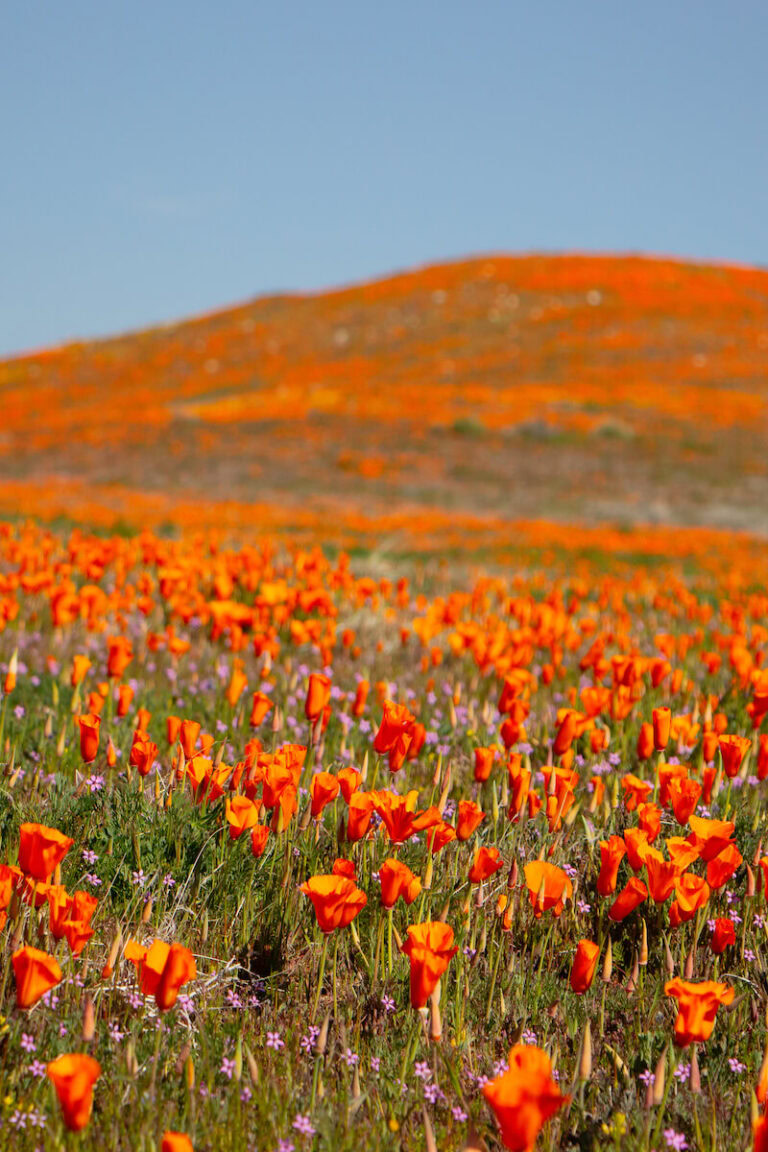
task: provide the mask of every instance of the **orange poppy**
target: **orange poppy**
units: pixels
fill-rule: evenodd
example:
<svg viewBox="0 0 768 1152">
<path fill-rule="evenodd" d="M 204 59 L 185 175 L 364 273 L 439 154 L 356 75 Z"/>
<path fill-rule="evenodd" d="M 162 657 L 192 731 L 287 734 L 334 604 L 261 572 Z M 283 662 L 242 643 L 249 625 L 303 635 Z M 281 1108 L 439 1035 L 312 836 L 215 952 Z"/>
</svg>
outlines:
<svg viewBox="0 0 768 1152">
<path fill-rule="evenodd" d="M 260 857 L 265 850 L 267 841 L 269 834 L 269 827 L 257 824 L 253 829 L 251 835 L 251 850 L 254 857 Z"/>
<path fill-rule="evenodd" d="M 588 990 L 593 981 L 600 950 L 597 944 L 587 939 L 583 939 L 578 943 L 570 975 L 570 984 L 573 991 L 578 994 L 583 994 Z"/>
<path fill-rule="evenodd" d="M 482 1091 L 496 1118 L 504 1146 L 512 1152 L 532 1152 L 541 1128 L 568 1102 L 569 1097 L 562 1094 L 552 1075 L 551 1063 L 547 1054 L 534 1045 L 516 1045 L 509 1053 L 507 1070 L 500 1076 L 483 1086 Z"/>
<path fill-rule="evenodd" d="M 398 704 L 390 700 L 386 700 L 383 705 L 383 714 L 380 726 L 374 740 L 374 750 L 380 754 L 388 753 L 396 749 L 398 742 L 406 741 L 404 756 L 410 741 L 410 730 L 416 719 L 405 705 Z"/>
<path fill-rule="evenodd" d="M 188 1135 L 173 1131 L 166 1131 L 162 1137 L 161 1148 L 161 1152 L 194 1152 L 193 1144 Z"/>
<path fill-rule="evenodd" d="M 565 901 L 572 898 L 573 889 L 570 879 L 562 869 L 546 861 L 532 861 L 525 865 L 524 872 L 531 905 L 537 918 L 547 911 L 552 910 L 554 916 L 559 917 L 563 910 Z"/>
<path fill-rule="evenodd" d="M 479 883 L 491 877 L 503 867 L 503 862 L 498 848 L 481 846 L 475 853 L 473 863 L 469 871 L 468 876 L 470 883 Z"/>
<path fill-rule="evenodd" d="M 459 802 L 456 830 L 458 841 L 465 841 L 470 838 L 479 825 L 485 818 L 485 813 L 474 801 L 463 800 Z"/>
<path fill-rule="evenodd" d="M 597 890 L 600 895 L 607 896 L 615 891 L 617 883 L 618 869 L 627 849 L 624 841 L 619 835 L 613 835 L 606 841 L 600 841 L 601 866 L 597 881 Z"/>
<path fill-rule="evenodd" d="M 89 713 L 78 717 L 77 721 L 80 733 L 80 751 L 83 762 L 87 764 L 91 763 L 95 760 L 98 753 L 99 741 L 100 717 Z"/>
<path fill-rule="evenodd" d="M 496 752 L 495 748 L 491 747 L 478 747 L 474 749 L 474 778 L 476 782 L 484 782 L 489 779 L 493 765 Z"/>
<path fill-rule="evenodd" d="M 408 956 L 410 963 L 410 997 L 412 1006 L 417 1009 L 425 1007 L 429 998 L 453 957 L 458 952 L 458 946 L 454 944 L 453 928 L 441 921 L 430 921 L 408 927 L 406 940 L 400 950 Z"/>
<path fill-rule="evenodd" d="M 715 921 L 715 926 L 710 939 L 710 946 L 713 953 L 720 956 L 727 948 L 735 945 L 736 939 L 734 923 L 730 918 L 718 917 Z"/>
<path fill-rule="evenodd" d="M 62 1055 L 46 1065 L 46 1074 L 53 1084 L 57 1094 L 62 1112 L 62 1117 L 67 1128 L 72 1131 L 79 1131 L 86 1127 L 91 1115 L 93 1100 L 93 1085 L 101 1074 L 101 1065 L 89 1055 L 75 1053 Z"/>
<path fill-rule="evenodd" d="M 403 862 L 393 858 L 384 861 L 379 870 L 379 878 L 381 886 L 381 903 L 386 908 L 392 908 L 401 896 L 407 905 L 411 905 L 421 892 L 422 884 L 420 878 L 413 873 Z"/>
<path fill-rule="evenodd" d="M 336 776 L 329 772 L 321 771 L 313 776 L 310 784 L 311 804 L 311 816 L 316 819 L 320 816 L 324 808 L 338 796 L 340 789 L 340 785 Z"/>
<path fill-rule="evenodd" d="M 751 739 L 736 735 L 722 735 L 719 740 L 719 746 L 723 762 L 723 768 L 727 777 L 732 778 L 738 774 L 745 756 L 751 747 Z"/>
<path fill-rule="evenodd" d="M 733 988 L 723 983 L 708 981 L 693 983 L 677 978 L 666 983 L 664 990 L 666 996 L 678 999 L 678 1013 L 675 1023 L 675 1043 L 682 1048 L 694 1042 L 703 1042 L 709 1039 L 714 1026 L 717 1010 L 720 1004 L 727 1005 L 733 1001 L 735 993 Z"/>
<path fill-rule="evenodd" d="M 166 1012 L 175 1005 L 181 986 L 197 977 L 196 960 L 190 951 L 178 943 L 169 944 L 157 938 L 148 949 L 141 946 L 132 940 L 126 944 L 125 955 L 138 969 L 141 990 L 144 996 L 154 996 L 159 1009 Z"/>
<path fill-rule="evenodd" d="M 274 706 L 270 698 L 265 693 L 256 691 L 253 695 L 250 722 L 250 727 L 259 727 L 266 717 L 268 713 Z"/>
<path fill-rule="evenodd" d="M 671 713 L 670 709 L 666 707 L 653 709 L 652 718 L 654 745 L 655 751 L 661 751 L 665 749 L 669 741 L 671 725 Z"/>
<path fill-rule="evenodd" d="M 367 895 L 359 889 L 352 880 L 342 876 L 329 874 L 314 876 L 300 886 L 300 890 L 309 897 L 313 905 L 320 930 L 326 933 L 348 926 L 358 915 L 367 902 Z"/>
<path fill-rule="evenodd" d="M 320 673 L 312 672 L 309 677 L 308 687 L 305 705 L 305 716 L 311 723 L 315 723 L 324 711 L 330 701 L 331 681 L 328 677 Z"/>
<path fill-rule="evenodd" d="M 229 825 L 229 835 L 232 840 L 239 838 L 244 832 L 252 828 L 257 824 L 260 810 L 260 805 L 254 803 L 245 796 L 236 795 L 231 799 L 227 798 L 225 802 L 225 811 L 226 819 Z"/>
<path fill-rule="evenodd" d="M 675 886 L 676 900 L 670 908 L 670 923 L 674 926 L 692 919 L 698 910 L 708 902 L 711 892 L 710 886 L 704 878 L 695 874 L 686 872 L 679 877 Z"/>
<path fill-rule="evenodd" d="M 20 839 L 18 857 L 18 863 L 22 871 L 40 881 L 48 881 L 75 841 L 55 829 L 36 823 L 25 823 L 20 826 Z"/>
<path fill-rule="evenodd" d="M 12 963 L 16 984 L 16 999 L 17 1007 L 25 1009 L 33 1006 L 49 991 L 62 980 L 62 971 L 55 958 L 40 950 L 29 946 L 24 946 L 12 955 Z"/>
<path fill-rule="evenodd" d="M 647 898 L 648 892 L 646 885 L 637 877 L 632 877 L 616 898 L 608 913 L 609 918 L 614 921 L 620 922 L 633 912 Z"/>
</svg>

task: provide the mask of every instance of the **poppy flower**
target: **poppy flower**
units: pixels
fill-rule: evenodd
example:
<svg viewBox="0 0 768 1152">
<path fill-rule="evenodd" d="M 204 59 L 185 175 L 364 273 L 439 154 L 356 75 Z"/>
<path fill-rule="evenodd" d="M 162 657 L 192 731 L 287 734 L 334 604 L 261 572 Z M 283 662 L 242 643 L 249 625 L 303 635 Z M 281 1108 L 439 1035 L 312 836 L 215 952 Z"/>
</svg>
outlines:
<svg viewBox="0 0 768 1152">
<path fill-rule="evenodd" d="M 401 896 L 407 905 L 411 905 L 421 892 L 422 884 L 420 878 L 413 873 L 405 864 L 393 857 L 384 861 L 379 870 L 379 878 L 381 886 L 381 903 L 386 908 L 392 908 Z"/>
<path fill-rule="evenodd" d="M 456 840 L 456 831 L 452 825 L 442 820 L 441 820 L 429 827 L 427 834 L 427 845 L 431 853 L 437 853 L 450 843 Z"/>
<path fill-rule="evenodd" d="M 92 665 L 91 660 L 86 656 L 82 654 L 74 654 L 70 678 L 71 687 L 75 688 L 82 682 L 87 672 Z"/>
<path fill-rule="evenodd" d="M 314 876 L 300 886 L 300 890 L 309 897 L 313 905 L 320 930 L 328 934 L 338 928 L 346 927 L 355 919 L 367 902 L 367 896 L 348 878 L 331 874 Z"/>
<path fill-rule="evenodd" d="M 29 946 L 24 946 L 12 955 L 12 962 L 16 984 L 16 999 L 17 1007 L 25 1009 L 33 1006 L 49 991 L 62 980 L 62 971 L 55 958 L 40 950 Z"/>
<path fill-rule="evenodd" d="M 181 719 L 175 715 L 171 715 L 166 718 L 166 737 L 168 745 L 173 745 L 178 738 L 181 726 Z"/>
<path fill-rule="evenodd" d="M 606 841 L 600 840 L 601 866 L 597 881 L 597 890 L 600 895 L 607 896 L 616 890 L 618 871 L 621 861 L 626 853 L 626 846 L 624 840 L 619 835 L 613 835 Z"/>
<path fill-rule="evenodd" d="M 144 777 L 148 775 L 158 755 L 158 746 L 150 740 L 145 731 L 135 731 L 129 758 L 129 763 L 137 768 L 140 775 Z"/>
<path fill-rule="evenodd" d="M 722 821 L 691 816 L 688 821 L 691 831 L 687 839 L 699 848 L 701 858 L 707 863 L 718 855 L 730 842 L 736 825 L 730 821 Z"/>
<path fill-rule="evenodd" d="M 474 778 L 476 782 L 482 783 L 489 779 L 493 765 L 496 751 L 493 747 L 479 747 L 474 749 Z"/>
<path fill-rule="evenodd" d="M 668 837 L 665 842 L 670 858 L 675 864 L 681 873 L 699 858 L 699 849 L 688 840 L 681 837 Z"/>
<path fill-rule="evenodd" d="M 243 692 L 247 686 L 247 677 L 244 672 L 240 662 L 236 661 L 233 667 L 226 695 L 230 707 L 235 708 Z"/>
<path fill-rule="evenodd" d="M 621 785 L 624 792 L 624 801 L 625 807 L 628 812 L 634 811 L 637 807 L 639 803 L 644 803 L 652 790 L 652 785 L 648 782 L 642 780 L 630 773 L 624 776 L 621 781 Z"/>
<path fill-rule="evenodd" d="M 263 854 L 269 834 L 269 829 L 267 826 L 258 824 L 252 828 L 251 839 L 251 850 L 254 857 L 258 858 Z"/>
<path fill-rule="evenodd" d="M 134 690 L 132 686 L 128 684 L 121 684 L 118 689 L 118 695 L 117 716 L 121 718 L 126 716 L 130 708 L 134 695 Z"/>
<path fill-rule="evenodd" d="M 671 713 L 670 709 L 666 707 L 653 709 L 652 720 L 654 743 L 654 747 L 657 752 L 666 749 L 670 737 L 671 721 Z"/>
<path fill-rule="evenodd" d="M 173 1131 L 166 1131 L 162 1137 L 161 1148 L 161 1152 L 194 1152 L 193 1144 L 188 1135 Z"/>
<path fill-rule="evenodd" d="M 80 734 L 80 751 L 83 762 L 87 764 L 91 763 L 95 760 L 98 753 L 99 742 L 100 716 L 88 713 L 77 718 Z"/>
<path fill-rule="evenodd" d="M 660 808 L 652 802 L 640 803 L 637 808 L 638 818 L 638 828 L 646 834 L 648 842 L 651 843 L 657 838 L 660 830 L 662 813 Z"/>
<path fill-rule="evenodd" d="M 130 640 L 123 636 L 108 639 L 107 674 L 112 679 L 120 679 L 128 665 L 133 658 L 133 650 Z"/>
<path fill-rule="evenodd" d="M 483 846 L 476 851 L 473 862 L 468 874 L 469 883 L 479 883 L 489 878 L 503 867 L 503 861 L 500 856 L 499 848 L 494 847 L 490 848 Z"/>
<path fill-rule="evenodd" d="M 559 917 L 563 910 L 565 901 L 572 898 L 573 890 L 571 880 L 561 868 L 544 861 L 532 861 L 525 865 L 524 872 L 531 905 L 537 918 L 547 911 L 552 910 L 554 916 Z"/>
<path fill-rule="evenodd" d="M 648 760 L 654 752 L 654 732 L 653 725 L 649 722 L 644 722 L 641 726 L 639 731 L 636 750 L 638 759 L 642 761 Z"/>
<path fill-rule="evenodd" d="M 729 843 L 718 855 L 708 862 L 706 871 L 707 881 L 712 889 L 716 890 L 723 886 L 734 874 L 743 861 L 743 857 L 734 843 Z"/>
<path fill-rule="evenodd" d="M 578 943 L 570 975 L 570 984 L 573 991 L 578 994 L 582 994 L 586 992 L 593 982 L 600 950 L 597 944 L 587 939 L 583 939 Z"/>
<path fill-rule="evenodd" d="M 417 790 L 412 790 L 405 796 L 398 795 L 387 790 L 383 790 L 375 793 L 375 807 L 384 825 L 391 840 L 395 843 L 402 843 L 409 839 L 416 831 L 415 825 L 416 815 L 415 809 L 418 798 Z"/>
<path fill-rule="evenodd" d="M 416 719 L 405 705 L 398 704 L 390 700 L 386 700 L 383 705 L 383 716 L 374 741 L 374 750 L 381 755 L 393 751 L 400 740 L 402 742 L 404 737 L 410 740 L 410 730 Z M 407 750 L 406 746 L 403 756 Z"/>
<path fill-rule="evenodd" d="M 354 861 L 339 856 L 334 862 L 332 868 L 332 874 L 345 877 L 352 880 L 356 880 L 356 870 Z"/>
<path fill-rule="evenodd" d="M 616 898 L 608 912 L 609 918 L 616 922 L 622 921 L 647 899 L 648 891 L 646 886 L 638 877 L 632 877 Z"/>
<path fill-rule="evenodd" d="M 453 928 L 441 921 L 430 921 L 411 926 L 407 930 L 407 937 L 400 950 L 408 956 L 410 963 L 410 997 L 412 1006 L 417 1009 L 425 1007 L 429 998 L 453 957 L 458 952 L 458 946 L 454 944 Z"/>
<path fill-rule="evenodd" d="M 669 785 L 668 796 L 675 818 L 679 824 L 686 824 L 695 810 L 702 793 L 702 786 L 693 779 L 675 779 Z"/>
<path fill-rule="evenodd" d="M 576 712 L 572 710 L 568 710 L 563 717 L 558 726 L 553 745 L 553 754 L 556 756 L 561 756 L 570 749 L 571 745 L 576 734 L 577 722 L 578 717 Z"/>
<path fill-rule="evenodd" d="M 351 712 L 354 717 L 361 717 L 364 713 L 366 704 L 370 688 L 369 682 L 364 679 L 360 679 L 357 684 L 354 700 L 351 707 Z"/>
<path fill-rule="evenodd" d="M 53 1084 L 58 1097 L 65 1126 L 72 1131 L 79 1131 L 86 1127 L 91 1115 L 93 1100 L 93 1085 L 101 1074 L 101 1065 L 89 1055 L 75 1053 L 62 1055 L 46 1065 L 46 1074 Z"/>
<path fill-rule="evenodd" d="M 226 819 L 229 825 L 229 835 L 232 840 L 239 838 L 244 832 L 252 828 L 257 824 L 260 810 L 260 805 L 255 804 L 245 796 L 236 795 L 231 800 L 227 798 L 225 802 L 225 811 Z"/>
<path fill-rule="evenodd" d="M 55 829 L 36 823 L 25 823 L 20 826 L 20 839 L 18 857 L 18 863 L 22 871 L 40 881 L 48 881 L 75 841 Z"/>
<path fill-rule="evenodd" d="M 628 862 L 633 871 L 637 872 L 641 871 L 647 854 L 650 850 L 650 846 L 647 833 L 639 828 L 627 828 L 624 834 L 624 841 L 627 851 Z"/>
<path fill-rule="evenodd" d="M 677 978 L 666 983 L 664 990 L 666 996 L 678 999 L 678 1013 L 675 1023 L 674 1037 L 676 1045 L 683 1048 L 694 1042 L 703 1042 L 709 1039 L 714 1026 L 717 1010 L 720 1004 L 727 1005 L 733 1001 L 735 993 L 733 988 L 723 983 L 708 981 L 693 983 Z"/>
<path fill-rule="evenodd" d="M 351 797 L 358 789 L 362 782 L 362 775 L 358 770 L 351 766 L 345 766 L 339 770 L 337 777 L 342 795 L 346 803 L 349 804 Z"/>
<path fill-rule="evenodd" d="M 675 888 L 679 870 L 674 862 L 666 861 L 660 853 L 650 847 L 644 861 L 647 873 L 648 891 L 656 904 L 665 903 Z"/>
<path fill-rule="evenodd" d="M 470 838 L 479 825 L 485 818 L 485 813 L 474 801 L 463 800 L 459 802 L 456 830 L 458 841 L 465 841 Z"/>
<path fill-rule="evenodd" d="M 568 1102 L 569 1097 L 562 1094 L 558 1085 L 553 1078 L 550 1059 L 544 1051 L 533 1045 L 516 1045 L 509 1053 L 507 1070 L 500 1076 L 484 1085 L 482 1091 L 496 1118 L 504 1146 L 512 1152 L 532 1152 L 539 1134 L 545 1123 Z"/>
<path fill-rule="evenodd" d="M 730 918 L 724 917 L 718 917 L 715 921 L 715 926 L 710 939 L 710 946 L 713 953 L 720 956 L 727 948 L 735 945 L 736 940 L 734 923 Z"/>
<path fill-rule="evenodd" d="M 719 740 L 719 746 L 723 762 L 723 769 L 727 777 L 734 778 L 738 773 L 745 756 L 751 747 L 751 739 L 736 735 L 722 735 Z"/>
<path fill-rule="evenodd" d="M 179 737 L 186 760 L 190 760 L 195 754 L 196 747 L 201 728 L 200 723 L 189 719 L 183 719 L 180 726 Z"/>
<path fill-rule="evenodd" d="M 348 802 L 348 808 L 346 837 L 349 842 L 355 842 L 360 840 L 368 833 L 375 807 L 375 798 L 373 793 L 356 791 L 350 798 Z"/>
<path fill-rule="evenodd" d="M 330 701 L 331 679 L 320 673 L 312 672 L 309 677 L 308 688 L 305 703 L 305 717 L 313 724 L 317 721 Z"/>
<path fill-rule="evenodd" d="M 675 885 L 676 900 L 670 908 L 670 921 L 675 927 L 678 923 L 690 921 L 699 909 L 707 903 L 711 894 L 710 886 L 704 878 L 693 873 L 686 872 L 679 877 Z"/>
<path fill-rule="evenodd" d="M 311 816 L 316 819 L 320 816 L 324 808 L 338 796 L 340 789 L 340 785 L 336 776 L 329 772 L 321 771 L 313 776 L 310 784 L 311 804 Z"/>
<path fill-rule="evenodd" d="M 256 691 L 253 695 L 250 719 L 250 726 L 255 728 L 260 726 L 266 717 L 269 711 L 274 707 L 273 703 L 265 693 Z"/>
<path fill-rule="evenodd" d="M 147 949 L 130 940 L 126 945 L 125 956 L 137 966 L 142 994 L 146 996 L 154 996 L 159 1009 L 167 1012 L 176 1002 L 180 988 L 186 983 L 196 978 L 196 963 L 193 955 L 188 949 L 177 943 L 170 944 L 158 939 Z"/>
</svg>

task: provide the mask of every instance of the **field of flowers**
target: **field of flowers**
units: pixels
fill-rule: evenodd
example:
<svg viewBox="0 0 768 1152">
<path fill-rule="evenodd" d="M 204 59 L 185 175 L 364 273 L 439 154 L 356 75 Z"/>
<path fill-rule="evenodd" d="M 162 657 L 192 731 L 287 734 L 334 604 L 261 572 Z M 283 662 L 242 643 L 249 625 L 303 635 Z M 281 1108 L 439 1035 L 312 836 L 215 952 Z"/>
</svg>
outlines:
<svg viewBox="0 0 768 1152">
<path fill-rule="evenodd" d="M 18 1152 L 76 1148 L 180 1152 L 393 1149 L 767 1149 L 768 843 L 763 843 L 768 790 L 768 549 L 760 541 L 717 533 L 563 531 L 530 524 L 508 543 L 508 561 L 484 573 L 427 556 L 396 562 L 264 537 L 240 548 L 226 544 L 224 533 L 65 533 L 20 520 L 0 524 L 0 1061 L 0 1147 Z"/>
</svg>

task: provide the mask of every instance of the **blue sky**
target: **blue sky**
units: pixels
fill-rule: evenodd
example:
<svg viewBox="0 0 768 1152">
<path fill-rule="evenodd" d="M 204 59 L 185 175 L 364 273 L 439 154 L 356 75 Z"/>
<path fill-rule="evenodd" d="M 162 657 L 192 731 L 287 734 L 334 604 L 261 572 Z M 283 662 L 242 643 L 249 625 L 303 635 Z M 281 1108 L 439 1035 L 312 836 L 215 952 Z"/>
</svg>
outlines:
<svg viewBox="0 0 768 1152">
<path fill-rule="evenodd" d="M 768 5 L 763 1 L 581 2 L 451 0 L 374 3 L 138 0 L 35 1 L 4 6 L 0 51 L 0 352 L 13 352 L 70 338 L 111 333 L 209 309 L 269 291 L 318 289 L 438 259 L 491 251 L 571 250 L 638 251 L 768 265 Z"/>
</svg>

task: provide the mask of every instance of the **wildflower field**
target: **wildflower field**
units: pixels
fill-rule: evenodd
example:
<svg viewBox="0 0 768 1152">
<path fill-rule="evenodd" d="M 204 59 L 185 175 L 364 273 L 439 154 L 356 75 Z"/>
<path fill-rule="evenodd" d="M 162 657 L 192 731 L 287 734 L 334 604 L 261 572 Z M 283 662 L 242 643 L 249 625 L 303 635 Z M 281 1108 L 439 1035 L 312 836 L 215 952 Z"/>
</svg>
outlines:
<svg viewBox="0 0 768 1152">
<path fill-rule="evenodd" d="M 394 408 L 351 413 L 359 394 L 344 375 L 325 434 L 300 407 L 308 457 L 280 438 L 280 381 L 267 381 L 275 483 L 247 447 L 254 397 L 237 391 L 201 400 L 195 356 L 225 358 L 208 321 L 163 343 L 159 333 L 2 364 L 7 411 L 0 465 L 0 769 L 0 1149 L 159 1152 L 490 1149 L 768 1150 L 768 967 L 768 543 L 750 525 L 750 502 L 766 482 L 762 324 L 768 308 L 765 275 L 639 266 L 635 278 L 613 285 L 659 318 L 659 282 L 692 306 L 669 308 L 688 331 L 711 332 L 712 380 L 677 392 L 664 374 L 685 373 L 673 357 L 644 408 L 611 386 L 605 354 L 630 312 L 613 312 L 582 360 L 594 403 L 637 415 L 632 450 L 592 436 L 583 419 L 530 387 L 530 418 L 546 413 L 572 437 L 537 440 L 540 502 L 508 506 L 475 481 L 442 483 L 420 434 L 433 402 L 409 411 L 405 366 L 394 381 Z M 606 505 L 578 523 L 546 519 L 548 503 L 591 488 L 579 464 L 593 442 L 605 447 L 608 477 L 673 458 L 685 482 L 663 515 L 613 522 Z M 514 404 L 491 372 L 484 432 L 453 430 L 474 460 L 510 450 L 489 413 L 505 423 Z M 598 267 L 532 263 L 520 299 L 533 290 L 590 293 Z M 405 446 L 398 481 L 356 451 L 376 424 L 387 462 L 396 441 Z M 205 486 L 229 443 L 238 469 L 231 494 Z M 439 308 L 467 271 L 420 273 Z M 391 281 L 350 292 L 341 303 L 351 309 L 404 291 Z M 336 436 L 356 449 L 329 481 L 320 456 Z M 729 302 L 746 321 L 739 355 L 723 335 Z M 398 499 L 411 460 L 425 483 L 405 509 Z M 470 274 L 509 319 L 494 279 L 480 264 Z M 141 397 L 138 409 L 121 426 L 118 383 Z M 140 393 L 141 380 L 169 372 L 168 396 Z M 189 396 L 195 415 L 176 409 L 188 349 Z M 454 423 L 463 391 L 441 395 Z M 315 465 L 321 501 L 303 498 Z M 740 532 L 718 526 L 738 504 Z M 455 439 L 435 467 L 460 462 Z M 261 302 L 276 324 L 287 304 Z M 712 456 L 690 447 L 712 437 Z M 627 514 L 631 484 L 616 495 Z"/>
</svg>

